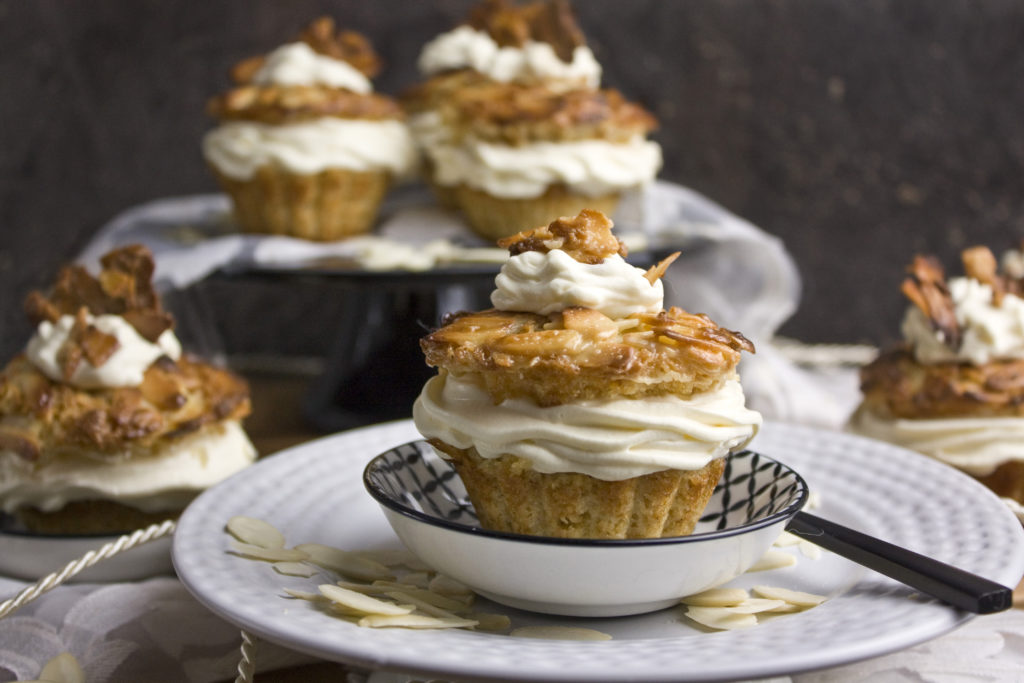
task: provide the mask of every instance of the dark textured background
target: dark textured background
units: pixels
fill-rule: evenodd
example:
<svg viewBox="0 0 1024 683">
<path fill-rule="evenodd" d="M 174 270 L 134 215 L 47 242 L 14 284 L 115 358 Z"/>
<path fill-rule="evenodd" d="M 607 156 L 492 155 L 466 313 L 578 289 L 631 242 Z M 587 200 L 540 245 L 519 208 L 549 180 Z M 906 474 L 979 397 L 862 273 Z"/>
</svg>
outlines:
<svg viewBox="0 0 1024 683">
<path fill-rule="evenodd" d="M 885 342 L 893 338 L 902 304 L 897 289 L 902 267 L 916 250 L 936 251 L 951 265 L 967 243 L 1014 246 L 1024 233 L 1024 4 L 1013 0 L 858 0 L 689 0 L 685 2 L 593 0 L 576 3 L 581 22 L 605 70 L 605 83 L 648 105 L 661 118 L 666 178 L 691 186 L 784 240 L 799 265 L 805 289 L 801 307 L 782 332 L 810 342 Z M 202 114 L 205 98 L 226 86 L 226 68 L 238 59 L 274 47 L 319 13 L 331 13 L 372 38 L 388 65 L 377 89 L 393 93 L 415 81 L 414 60 L 423 42 L 461 18 L 468 2 L 187 1 L 139 0 L 0 0 L 0 311 L 0 349 L 5 357 L 22 345 L 28 333 L 19 308 L 28 289 L 48 283 L 61 263 L 73 257 L 98 227 L 119 211 L 150 198 L 215 190 L 199 155 L 198 140 L 211 123 Z M 211 283 L 205 295 L 223 328 L 229 351 L 321 352 L 326 344 L 335 298 L 324 283 L 265 284 Z"/>
</svg>

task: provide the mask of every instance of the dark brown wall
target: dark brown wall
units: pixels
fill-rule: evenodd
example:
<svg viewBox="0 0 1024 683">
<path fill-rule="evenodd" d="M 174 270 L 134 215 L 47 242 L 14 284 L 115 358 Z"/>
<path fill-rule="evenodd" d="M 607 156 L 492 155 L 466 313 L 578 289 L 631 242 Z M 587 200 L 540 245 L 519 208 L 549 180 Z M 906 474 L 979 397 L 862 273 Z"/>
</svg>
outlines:
<svg viewBox="0 0 1024 683">
<path fill-rule="evenodd" d="M 666 163 L 662 177 L 691 186 L 783 239 L 797 261 L 806 286 L 801 308 L 783 331 L 809 341 L 885 342 L 893 337 L 902 303 L 897 289 L 902 267 L 916 250 L 936 251 L 952 264 L 958 249 L 973 242 L 1008 248 L 1024 235 L 1024 4 L 1011 0 L 689 0 L 685 2 L 590 0 L 577 3 L 578 14 L 605 69 L 605 81 L 648 105 L 659 116 Z M 237 59 L 273 47 L 319 13 L 330 13 L 372 37 L 389 66 L 377 88 L 392 93 L 415 80 L 414 59 L 423 42 L 460 18 L 468 2 L 328 1 L 0 0 L 0 348 L 7 357 L 29 333 L 18 309 L 26 290 L 49 282 L 59 264 L 73 257 L 102 223 L 131 204 L 157 197 L 214 190 L 197 148 L 208 121 L 202 113 L 205 98 L 226 85 L 225 69 Z M 214 300 L 217 315 L 229 321 L 228 346 L 271 342 L 239 330 L 268 322 L 250 319 L 263 308 L 236 291 Z M 324 314 L 323 298 L 315 286 L 286 294 L 301 308 L 307 300 L 318 317 Z M 316 352 L 317 335 L 297 335 L 284 349 Z"/>
</svg>

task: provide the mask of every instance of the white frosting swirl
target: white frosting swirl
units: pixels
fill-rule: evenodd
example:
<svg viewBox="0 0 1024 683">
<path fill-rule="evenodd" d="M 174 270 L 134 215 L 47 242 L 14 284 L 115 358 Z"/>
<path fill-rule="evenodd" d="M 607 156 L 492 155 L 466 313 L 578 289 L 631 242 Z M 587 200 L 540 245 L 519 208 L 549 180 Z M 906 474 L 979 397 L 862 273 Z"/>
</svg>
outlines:
<svg viewBox="0 0 1024 683">
<path fill-rule="evenodd" d="M 485 390 L 471 379 L 462 379 L 443 373 L 429 380 L 412 408 L 416 428 L 427 438 L 436 438 L 459 448 L 475 447 L 481 458 L 495 458 L 507 453 L 528 460 L 536 471 L 544 473 L 575 472 L 612 482 L 666 470 L 695 470 L 747 444 L 759 430 L 761 414 L 745 408 L 742 388 L 737 380 L 728 380 L 720 389 L 683 398 L 671 395 L 641 399 L 618 399 L 583 401 L 543 408 L 528 400 L 512 399 L 495 405 Z"/>
<path fill-rule="evenodd" d="M 549 43 L 528 41 L 521 47 L 500 47 L 487 32 L 476 30 L 469 26 L 460 26 L 440 35 L 425 45 L 418 60 L 418 67 L 424 75 L 429 76 L 446 71 L 469 68 L 500 82 L 532 82 L 543 81 L 553 86 L 596 88 L 600 82 L 601 68 L 588 46 L 575 47 L 571 62 L 563 62 Z"/>
<path fill-rule="evenodd" d="M 604 196 L 642 185 L 654 179 L 662 165 L 661 147 L 656 143 L 639 136 L 622 143 L 593 139 L 559 142 L 537 142 L 514 146 L 491 143 L 468 138 L 457 144 L 452 143 L 443 133 L 428 133 L 417 138 L 433 165 L 435 182 L 443 186 L 466 185 L 501 198 L 533 198 L 543 195 L 551 185 L 565 185 L 575 193 L 590 197 Z M 428 114 L 417 117 L 416 125 L 418 135 L 431 121 Z"/>
<path fill-rule="evenodd" d="M 982 476 L 992 473 L 998 466 L 1011 461 L 1024 461 L 1024 417 L 981 417 L 914 419 L 892 419 L 882 418 L 863 408 L 853 416 L 849 428 L 859 433 L 923 453 L 973 475 Z"/>
<path fill-rule="evenodd" d="M 238 180 L 249 180 L 261 166 L 277 166 L 294 173 L 308 175 L 335 168 L 357 171 L 385 170 L 397 176 L 408 174 L 416 162 L 416 153 L 408 128 L 401 120 L 378 121 L 325 117 L 311 121 L 282 125 L 272 125 L 253 122 L 228 122 L 209 132 L 203 139 L 203 150 L 206 160 L 225 175 Z"/>
<path fill-rule="evenodd" d="M 64 315 L 55 323 L 41 322 L 26 348 L 26 355 L 30 362 L 50 379 L 86 389 L 132 386 L 141 384 L 145 372 L 156 359 L 165 355 L 176 361 L 181 355 L 181 345 L 172 330 L 166 330 L 154 344 L 145 339 L 121 316 L 107 314 L 96 317 L 87 314 L 87 320 L 100 331 L 116 337 L 119 347 L 100 367 L 94 366 L 84 357 L 69 379 L 64 378 L 57 358 L 59 350 L 66 342 L 74 325 L 74 316 Z"/>
<path fill-rule="evenodd" d="M 495 280 L 496 288 L 491 295 L 491 303 L 500 310 L 532 312 L 545 315 L 563 310 L 571 306 L 580 306 L 595 309 L 612 318 L 622 318 L 638 313 L 656 313 L 662 309 L 664 291 L 660 279 L 651 284 L 644 276 L 644 270 L 632 266 L 617 254 L 605 258 L 601 263 L 587 264 L 579 262 L 562 250 L 553 250 L 546 253 L 530 251 L 512 256 L 502 267 Z"/>
<path fill-rule="evenodd" d="M 316 52 L 307 44 L 302 41 L 281 46 L 268 54 L 263 65 L 254 75 L 252 80 L 254 84 L 263 86 L 272 85 L 305 85 L 310 86 L 319 85 L 346 89 L 359 94 L 371 93 L 373 89 L 371 82 L 360 72 L 348 63 Z"/>
<path fill-rule="evenodd" d="M 0 506 L 8 514 L 23 506 L 32 506 L 48 512 L 59 509 L 70 501 L 99 499 L 116 501 L 148 512 L 178 509 L 184 506 L 199 492 L 219 482 L 255 461 L 256 452 L 238 421 L 227 421 L 185 438 L 159 455 L 148 457 L 132 457 L 112 462 L 101 457 L 65 454 L 38 462 L 0 451 Z"/>
<path fill-rule="evenodd" d="M 962 330 L 962 342 L 959 349 L 953 350 L 941 333 L 933 328 L 929 319 L 916 307 L 909 308 L 904 318 L 901 329 L 905 339 L 913 348 L 916 359 L 922 363 L 963 362 L 981 365 L 997 359 L 1024 359 L 1024 300 L 1014 295 L 1005 295 L 999 306 L 993 305 L 991 286 L 973 279 L 961 277 L 949 279 L 949 289 L 955 309 L 955 317 Z"/>
</svg>

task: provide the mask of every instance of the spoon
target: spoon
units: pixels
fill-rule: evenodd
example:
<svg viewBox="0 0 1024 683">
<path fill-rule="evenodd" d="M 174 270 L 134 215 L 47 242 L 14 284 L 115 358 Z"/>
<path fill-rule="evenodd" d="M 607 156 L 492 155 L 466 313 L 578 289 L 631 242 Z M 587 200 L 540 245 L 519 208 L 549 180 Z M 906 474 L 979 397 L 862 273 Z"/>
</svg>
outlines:
<svg viewBox="0 0 1024 683">
<path fill-rule="evenodd" d="M 1012 606 L 1012 589 L 982 577 L 849 528 L 804 512 L 797 512 L 787 524 L 787 530 L 797 536 L 963 610 L 978 614 L 989 614 L 1006 610 Z"/>
</svg>

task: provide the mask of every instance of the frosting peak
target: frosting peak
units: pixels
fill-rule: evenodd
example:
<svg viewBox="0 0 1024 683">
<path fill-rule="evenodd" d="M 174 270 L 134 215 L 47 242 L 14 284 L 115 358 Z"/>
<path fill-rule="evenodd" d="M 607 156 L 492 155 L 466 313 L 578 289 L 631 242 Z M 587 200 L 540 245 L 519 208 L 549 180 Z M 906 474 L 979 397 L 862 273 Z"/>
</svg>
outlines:
<svg viewBox="0 0 1024 683">
<path fill-rule="evenodd" d="M 338 88 L 344 88 L 356 93 L 365 94 L 372 92 L 372 85 L 367 77 L 347 62 L 317 53 L 306 42 L 297 42 L 281 46 L 270 53 L 251 79 L 254 85 L 301 85 L 312 86 L 319 85 Z"/>
</svg>

